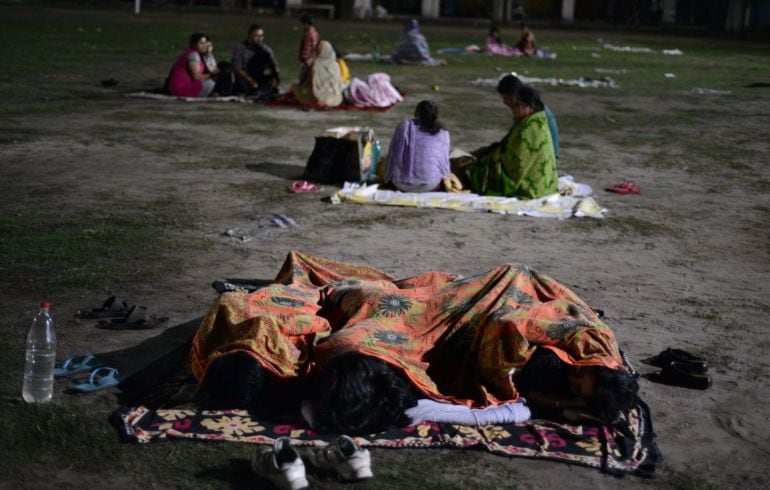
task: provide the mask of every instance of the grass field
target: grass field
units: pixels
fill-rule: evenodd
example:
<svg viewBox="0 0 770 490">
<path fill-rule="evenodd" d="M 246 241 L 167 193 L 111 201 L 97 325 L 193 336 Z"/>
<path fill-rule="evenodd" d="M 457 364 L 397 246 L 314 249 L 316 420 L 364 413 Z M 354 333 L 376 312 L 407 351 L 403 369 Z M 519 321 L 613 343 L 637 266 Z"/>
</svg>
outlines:
<svg viewBox="0 0 770 490">
<path fill-rule="evenodd" d="M 203 284 L 218 270 L 212 259 L 221 260 L 223 270 L 238 271 L 239 260 L 269 272 L 286 252 L 287 238 L 257 248 L 235 247 L 205 239 L 202 233 L 221 226 L 228 203 L 260 202 L 261 212 L 301 214 L 318 228 L 319 248 L 336 246 L 328 230 L 361 235 L 403 226 L 419 235 L 424 214 L 410 208 L 397 214 L 381 209 L 357 211 L 343 219 L 312 197 L 287 195 L 285 181 L 301 170 L 310 149 L 286 134 L 304 123 L 298 114 L 219 105 L 177 106 L 133 102 L 122 93 L 157 88 L 193 30 L 211 34 L 219 60 L 225 59 L 253 20 L 261 23 L 282 68 L 283 89 L 297 76 L 295 56 L 300 34 L 293 19 L 218 13 L 212 10 L 147 10 L 136 18 L 125 2 L 70 2 L 77 8 L 60 8 L 63 2 L 20 2 L 0 0 L 0 31 L 6 44 L 0 70 L 0 247 L 0 414 L 0 483 L 3 488 L 94 487 L 133 488 L 247 488 L 253 485 L 247 462 L 253 447 L 237 444 L 164 443 L 145 447 L 122 443 L 107 419 L 117 405 L 111 393 L 82 398 L 63 394 L 60 382 L 53 404 L 32 407 L 20 400 L 24 337 L 39 300 L 48 297 L 56 306 L 61 352 L 117 349 L 146 338 L 112 337 L 99 346 L 84 326 L 67 319 L 80 307 L 119 291 L 150 299 L 168 293 L 179 316 L 203 313 L 210 294 L 186 292 Z M 354 76 L 384 69 L 408 95 L 407 101 L 389 114 L 307 114 L 307 121 L 317 127 L 348 124 L 371 125 L 386 135 L 422 97 L 436 99 L 457 145 L 467 148 L 503 133 L 508 117 L 489 88 L 485 100 L 469 82 L 477 78 L 494 78 L 507 71 L 544 78 L 600 77 L 596 67 L 626 71 L 614 75 L 618 89 L 539 87 L 558 118 L 562 134 L 562 169 L 585 178 L 658 175 L 644 184 L 677 194 L 699 187 L 693 208 L 612 202 L 618 212 L 602 222 L 572 220 L 559 225 L 515 220 L 510 235 L 483 217 L 480 225 L 460 221 L 460 233 L 499 240 L 500 254 L 512 252 L 511 237 L 544 233 L 584 247 L 631 247 L 617 254 L 638 254 L 681 271 L 699 270 L 744 246 L 750 233 L 768 234 L 767 89 L 748 88 L 749 83 L 770 82 L 768 44 L 735 37 L 729 39 L 642 31 L 537 30 L 539 42 L 558 54 L 556 61 L 475 56 L 448 56 L 448 66 L 438 68 L 351 64 Z M 474 451 L 424 452 L 419 457 L 382 454 L 376 479 L 354 486 L 364 488 L 467 488 L 535 486 L 516 464 Z M 659 305 L 690 331 L 693 319 L 726 328 L 749 322 L 740 312 L 768 313 L 765 285 L 743 299 L 709 310 L 716 293 L 710 290 L 703 300 L 675 298 Z M 575 486 L 701 488 L 726 484 L 718 469 L 675 456 L 663 464 L 657 481 L 574 478 Z M 319 31 L 344 52 L 369 52 L 374 42 L 388 53 L 397 39 L 399 23 L 319 22 Z M 749 380 L 767 379 L 767 355 L 745 365 L 739 363 L 738 340 L 717 341 L 710 335 L 696 347 L 722 369 L 732 369 Z M 483 43 L 485 25 L 427 25 L 424 29 L 433 50 Z M 750 215 L 754 227 L 744 224 L 732 243 L 710 251 L 704 246 L 728 227 L 702 231 L 699 221 L 717 216 L 729 223 Z M 683 56 L 615 52 L 601 47 L 605 43 L 684 51 Z M 767 278 L 767 242 L 755 248 L 758 258 L 741 263 Z M 734 209 L 716 200 L 724 192 L 757 196 Z M 457 237 L 458 261 L 475 259 L 472 245 Z M 314 487 L 336 488 L 334 478 L 316 477 Z M 729 95 L 696 95 L 695 88 L 729 91 Z M 414 245 L 414 252 L 429 252 L 434 245 L 427 239 Z M 555 262 L 565 254 L 547 247 L 541 252 Z M 432 220 L 454 223 L 454 215 L 430 214 Z M 116 89 L 101 88 L 100 80 L 119 79 Z M 233 210 L 232 221 L 258 211 Z M 548 472 L 551 467 L 539 462 L 534 471 Z M 534 248 L 521 247 L 524 255 L 537 256 Z M 565 475 L 594 471 L 577 467 Z M 513 40 L 513 28 L 503 33 Z"/>
</svg>

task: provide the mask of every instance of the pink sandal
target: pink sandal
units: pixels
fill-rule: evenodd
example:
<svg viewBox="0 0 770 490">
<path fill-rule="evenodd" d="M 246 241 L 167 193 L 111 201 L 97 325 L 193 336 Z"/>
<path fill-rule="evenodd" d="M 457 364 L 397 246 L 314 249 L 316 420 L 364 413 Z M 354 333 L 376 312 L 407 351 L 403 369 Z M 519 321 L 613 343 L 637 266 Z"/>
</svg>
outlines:
<svg viewBox="0 0 770 490">
<path fill-rule="evenodd" d="M 611 186 L 605 189 L 607 191 L 622 194 L 641 194 L 641 190 L 637 187 L 635 181 L 631 180 L 624 180 L 622 183 Z"/>
<path fill-rule="evenodd" d="M 319 186 L 303 180 L 304 181 L 296 181 L 291 184 L 289 190 L 295 193 L 312 192 L 316 192 L 322 190 Z"/>
</svg>

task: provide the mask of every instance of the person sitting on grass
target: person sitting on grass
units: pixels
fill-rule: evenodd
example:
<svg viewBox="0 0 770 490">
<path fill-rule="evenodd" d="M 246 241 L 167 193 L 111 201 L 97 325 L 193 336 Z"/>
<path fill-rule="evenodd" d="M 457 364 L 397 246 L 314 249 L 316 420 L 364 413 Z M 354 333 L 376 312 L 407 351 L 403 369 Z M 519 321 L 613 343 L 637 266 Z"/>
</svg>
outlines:
<svg viewBox="0 0 770 490">
<path fill-rule="evenodd" d="M 183 97 L 206 97 L 212 92 L 215 86 L 217 71 L 207 71 L 202 56 L 209 51 L 208 37 L 201 33 L 195 33 L 190 36 L 189 46 L 179 57 L 173 66 L 168 81 L 168 88 L 171 95 Z"/>
<path fill-rule="evenodd" d="M 259 98 L 270 100 L 278 97 L 278 87 L 280 83 L 278 65 L 272 50 L 264 41 L 265 33 L 261 26 L 253 23 L 248 29 L 248 38 L 235 46 L 233 53 L 233 71 L 236 77 L 235 94 L 255 95 Z"/>
<path fill-rule="evenodd" d="M 442 59 L 435 59 L 430 56 L 430 50 L 426 39 L 419 29 L 419 24 L 416 19 L 412 19 L 405 27 L 399 38 L 396 49 L 391 56 L 391 60 L 396 63 L 403 64 L 445 65 L 446 61 Z"/>
<path fill-rule="evenodd" d="M 320 36 L 315 27 L 315 21 L 312 15 L 305 13 L 300 18 L 300 23 L 303 30 L 303 35 L 300 42 L 298 57 L 299 65 L 300 79 L 304 78 L 318 50 L 320 40 Z"/>
<path fill-rule="evenodd" d="M 428 192 L 438 190 L 443 180 L 450 172 L 449 162 L 450 136 L 438 120 L 438 107 L 432 101 L 424 100 L 417 104 L 414 117 L 399 124 L 395 130 L 390 143 L 384 176 L 384 180 L 391 183 L 398 189 L 404 192 Z"/>
<path fill-rule="evenodd" d="M 523 86 L 513 95 L 505 93 L 501 94 L 505 105 L 511 108 L 514 116 L 514 124 L 502 140 L 489 146 L 472 151 L 476 161 L 467 166 L 466 173 L 471 189 L 477 194 L 532 199 L 543 197 L 558 192 L 558 178 L 553 143 L 544 106 L 537 91 L 529 87 Z"/>
<path fill-rule="evenodd" d="M 496 89 L 504 105 L 512 109 L 513 103 L 519 90 L 525 86 L 517 76 L 513 72 L 503 76 L 499 81 Z M 560 139 L 557 121 L 554 115 L 548 106 L 544 104 L 543 109 L 547 118 L 548 126 L 551 136 L 555 157 L 558 162 L 559 156 Z M 497 143 L 485 148 L 492 149 Z M 512 125 L 516 124 L 515 118 Z"/>
<path fill-rule="evenodd" d="M 486 52 L 493 55 L 510 56 L 520 56 L 521 52 L 515 47 L 504 44 L 501 38 L 498 27 L 494 26 L 491 27 L 486 40 Z"/>
<path fill-rule="evenodd" d="M 547 52 L 546 49 L 538 49 L 536 45 L 534 33 L 523 23 L 519 39 L 519 40 L 514 48 L 516 51 L 516 56 L 521 56 L 551 59 L 556 58 L 556 54 Z"/>
<path fill-rule="evenodd" d="M 535 35 L 526 25 L 522 25 L 522 30 L 520 34 L 519 40 L 516 45 L 516 47 L 521 53 L 524 56 L 532 57 L 537 55 L 537 50 L 535 42 Z"/>
<path fill-rule="evenodd" d="M 342 54 L 336 46 L 332 45 L 338 65 L 339 65 L 340 71 L 341 81 L 343 88 L 347 87 L 351 81 L 351 77 L 349 67 L 344 59 Z"/>
<path fill-rule="evenodd" d="M 321 41 L 318 45 L 318 51 L 309 68 L 302 76 L 298 84 L 294 84 L 291 89 L 295 99 L 301 104 L 312 105 L 316 104 L 329 107 L 335 107 L 340 105 L 343 99 L 342 92 L 342 83 L 340 69 L 333 47 L 328 41 Z"/>
</svg>

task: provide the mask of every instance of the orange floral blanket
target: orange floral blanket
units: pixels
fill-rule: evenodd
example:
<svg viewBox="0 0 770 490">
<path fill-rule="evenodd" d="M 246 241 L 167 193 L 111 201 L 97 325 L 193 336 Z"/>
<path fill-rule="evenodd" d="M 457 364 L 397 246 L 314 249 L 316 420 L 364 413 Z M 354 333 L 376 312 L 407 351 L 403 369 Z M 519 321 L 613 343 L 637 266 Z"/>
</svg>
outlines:
<svg viewBox="0 0 770 490">
<path fill-rule="evenodd" d="M 194 338 L 190 356 L 193 375 L 201 381 L 211 360 L 229 352 L 244 351 L 254 356 L 267 370 L 286 380 L 303 379 L 339 353 L 353 351 L 377 357 L 402 370 L 427 397 L 475 406 L 486 406 L 519 399 L 512 378 L 513 370 L 523 365 L 538 345 L 549 348 L 568 364 L 583 366 L 599 365 L 621 369 L 622 359 L 613 333 L 587 304 L 561 283 L 526 266 L 506 264 L 465 279 L 449 273 L 432 272 L 400 280 L 374 268 L 331 261 L 291 251 L 273 285 L 251 293 L 241 292 L 223 293 L 208 312 Z"/>
</svg>

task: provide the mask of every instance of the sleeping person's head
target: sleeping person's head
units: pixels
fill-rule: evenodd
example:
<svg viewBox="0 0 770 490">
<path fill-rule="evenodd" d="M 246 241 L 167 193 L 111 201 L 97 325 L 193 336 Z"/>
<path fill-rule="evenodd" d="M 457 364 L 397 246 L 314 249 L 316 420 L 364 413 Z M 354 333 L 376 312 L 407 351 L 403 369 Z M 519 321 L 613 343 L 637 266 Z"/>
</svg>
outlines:
<svg viewBox="0 0 770 490">
<path fill-rule="evenodd" d="M 328 430 L 343 434 L 368 434 L 382 431 L 392 427 L 401 427 L 409 425 L 409 419 L 405 414 L 405 410 L 417 405 L 417 396 L 415 390 L 405 376 L 383 360 L 356 353 L 345 353 L 330 360 L 324 367 L 318 387 L 320 394 L 318 421 Z"/>
<path fill-rule="evenodd" d="M 564 397 L 570 396 L 583 401 L 584 405 L 593 416 L 605 422 L 613 422 L 620 413 L 626 413 L 637 404 L 638 384 L 636 378 L 624 369 L 612 369 L 601 366 L 572 366 L 562 361 L 552 350 L 545 348 L 537 348 L 524 366 L 517 371 L 514 381 L 517 390 L 525 397 L 534 393 Z"/>
<path fill-rule="evenodd" d="M 608 422 L 614 421 L 620 413 L 626 413 L 636 405 L 639 387 L 636 378 L 624 369 L 611 369 L 604 367 L 595 367 L 593 376 L 596 380 L 593 384 L 593 393 L 587 398 L 590 412 L 601 420 Z M 577 389 L 573 385 L 573 390 Z"/>
<path fill-rule="evenodd" d="M 264 369 L 254 357 L 241 350 L 218 356 L 207 368 L 199 389 L 199 395 L 201 403 L 208 407 L 218 409 L 257 409 L 264 405 L 263 396 L 266 374 Z"/>
</svg>

